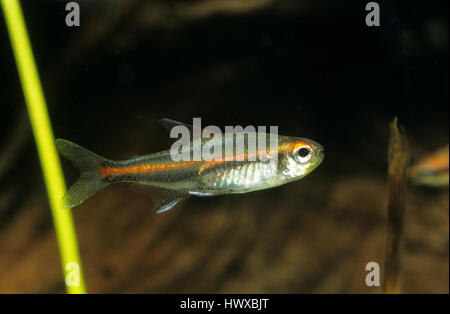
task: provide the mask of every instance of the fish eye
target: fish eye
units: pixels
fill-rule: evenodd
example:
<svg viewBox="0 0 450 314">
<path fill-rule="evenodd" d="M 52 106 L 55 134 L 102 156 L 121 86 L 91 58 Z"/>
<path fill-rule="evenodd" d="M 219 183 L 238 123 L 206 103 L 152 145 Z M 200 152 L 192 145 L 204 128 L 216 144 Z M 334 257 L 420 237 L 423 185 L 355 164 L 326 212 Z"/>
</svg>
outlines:
<svg viewBox="0 0 450 314">
<path fill-rule="evenodd" d="M 308 161 L 311 157 L 312 156 L 311 149 L 308 147 L 301 147 L 301 148 L 296 151 L 298 152 L 295 152 L 296 156 L 296 158 L 300 163 L 304 163 Z"/>
<path fill-rule="evenodd" d="M 305 158 L 306 157 L 310 154 L 310 150 L 307 148 L 303 147 L 298 150 L 298 154 L 301 158 Z"/>
</svg>

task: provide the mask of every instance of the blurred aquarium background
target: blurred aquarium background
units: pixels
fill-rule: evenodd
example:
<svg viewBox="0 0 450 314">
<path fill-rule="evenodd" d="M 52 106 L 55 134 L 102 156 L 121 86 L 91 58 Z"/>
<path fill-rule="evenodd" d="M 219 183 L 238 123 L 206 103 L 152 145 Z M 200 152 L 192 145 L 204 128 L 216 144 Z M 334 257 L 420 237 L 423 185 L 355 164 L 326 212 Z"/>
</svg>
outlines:
<svg viewBox="0 0 450 314">
<path fill-rule="evenodd" d="M 87 288 L 91 293 L 381 293 L 381 287 L 367 287 L 365 265 L 373 260 L 383 266 L 386 235 L 388 124 L 396 115 L 408 134 L 412 163 L 449 144 L 448 1 L 377 1 L 381 8 L 381 27 L 366 27 L 366 1 L 298 0 L 151 0 L 78 1 L 81 9 L 81 27 L 66 27 L 66 1 L 21 0 L 56 139 L 64 137 L 108 158 L 125 159 L 128 154 L 148 154 L 170 148 L 169 136 L 158 124 L 158 119 L 168 118 L 190 123 L 193 117 L 202 117 L 202 125 L 279 125 L 279 134 L 311 138 L 325 146 L 325 160 L 318 169 L 300 181 L 269 190 L 210 198 L 191 198 L 167 213 L 155 215 L 149 198 L 131 184 L 113 184 L 73 210 Z M 0 28 L 0 81 L 0 292 L 61 293 L 65 291 L 57 245 L 42 174 L 3 17 Z M 449 187 L 409 186 L 406 203 L 402 273 L 402 290 L 408 293 L 449 293 Z M 61 157 L 67 184 L 72 183 L 78 176 L 77 170 Z"/>
</svg>

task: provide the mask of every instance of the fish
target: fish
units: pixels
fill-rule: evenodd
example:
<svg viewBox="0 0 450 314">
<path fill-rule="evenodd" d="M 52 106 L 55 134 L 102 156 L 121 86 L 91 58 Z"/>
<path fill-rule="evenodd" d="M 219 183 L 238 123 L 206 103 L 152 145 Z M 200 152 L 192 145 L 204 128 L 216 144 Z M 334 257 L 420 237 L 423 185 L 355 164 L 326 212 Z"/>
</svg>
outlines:
<svg viewBox="0 0 450 314">
<path fill-rule="evenodd" d="M 121 182 L 130 182 L 145 185 L 147 188 L 157 213 L 166 212 L 190 196 L 208 197 L 229 194 L 239 194 L 271 188 L 301 179 L 318 167 L 324 158 L 324 149 L 322 145 L 307 138 L 284 136 L 261 132 L 254 135 L 267 141 L 261 150 L 258 143 L 257 158 L 251 158 L 254 153 L 248 149 L 248 134 L 243 137 L 247 140 L 242 157 L 233 150 L 231 158 L 222 151 L 221 158 L 205 158 L 175 161 L 169 150 L 124 160 L 111 160 L 100 156 L 70 141 L 63 139 L 56 139 L 55 144 L 58 152 L 72 163 L 80 171 L 80 177 L 68 190 L 62 200 L 64 208 L 71 208 L 80 204 L 99 191 L 111 184 Z M 225 145 L 231 141 L 236 144 L 239 132 L 230 137 L 225 134 L 208 139 L 197 139 L 197 145 L 202 148 L 216 141 L 222 141 L 218 144 Z M 168 128 L 180 125 L 192 128 L 192 126 L 171 119 L 163 119 L 159 121 Z M 273 150 L 269 148 L 271 136 L 276 136 L 277 144 Z M 188 148 L 191 157 L 196 144 L 192 139 Z"/>
<path fill-rule="evenodd" d="M 418 185 L 434 187 L 447 187 L 449 184 L 449 145 L 447 145 L 418 160 L 410 169 L 409 172 L 409 177 L 413 184 Z"/>
</svg>

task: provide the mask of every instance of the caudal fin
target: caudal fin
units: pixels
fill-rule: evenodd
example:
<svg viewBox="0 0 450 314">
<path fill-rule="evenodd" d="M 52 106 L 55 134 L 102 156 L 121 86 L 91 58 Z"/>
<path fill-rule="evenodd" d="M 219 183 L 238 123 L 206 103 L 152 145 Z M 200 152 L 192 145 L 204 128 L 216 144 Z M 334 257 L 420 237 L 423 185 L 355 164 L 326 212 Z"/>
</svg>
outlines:
<svg viewBox="0 0 450 314">
<path fill-rule="evenodd" d="M 105 182 L 101 177 L 101 166 L 108 161 L 107 159 L 97 155 L 72 142 L 62 139 L 57 139 L 55 143 L 59 153 L 72 162 L 75 167 L 80 171 L 80 177 L 68 190 L 63 199 L 64 208 L 71 208 L 80 204 L 97 192 L 109 185 L 109 182 Z"/>
</svg>

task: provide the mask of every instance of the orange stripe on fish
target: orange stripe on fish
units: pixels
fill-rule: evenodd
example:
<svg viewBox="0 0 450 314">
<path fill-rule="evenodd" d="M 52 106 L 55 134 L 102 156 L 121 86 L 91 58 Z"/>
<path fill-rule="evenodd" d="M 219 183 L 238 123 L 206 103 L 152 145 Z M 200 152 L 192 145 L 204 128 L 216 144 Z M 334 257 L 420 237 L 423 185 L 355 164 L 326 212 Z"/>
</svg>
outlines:
<svg viewBox="0 0 450 314">
<path fill-rule="evenodd" d="M 285 144 L 281 146 L 280 145 L 280 150 L 286 149 L 287 148 L 291 150 L 294 150 L 301 147 L 309 145 L 308 144 L 308 143 L 304 141 L 296 141 L 294 142 Z"/>
<path fill-rule="evenodd" d="M 200 169 L 198 173 L 199 174 L 201 174 L 204 170 L 217 164 L 223 163 L 229 161 L 234 161 L 238 160 L 241 161 L 246 160 L 248 161 L 250 156 L 251 157 L 261 156 L 269 153 L 268 152 L 267 150 L 262 150 L 252 154 L 247 154 L 249 153 L 238 155 L 234 155 L 232 160 L 228 159 L 213 160 L 205 163 Z M 278 152 L 288 149 L 289 150 L 294 150 L 298 148 L 303 146 L 308 145 L 308 143 L 304 141 L 295 141 L 295 142 L 283 144 L 278 147 Z M 238 157 L 243 157 L 242 159 L 238 159 Z"/>
<path fill-rule="evenodd" d="M 164 170 L 172 168 L 178 168 L 191 165 L 196 163 L 203 162 L 201 161 L 186 161 L 184 162 L 175 163 L 169 164 L 155 164 L 141 165 L 129 167 L 101 167 L 101 178 L 105 178 L 110 175 L 119 174 L 144 173 L 149 172 L 157 170 Z"/>
<path fill-rule="evenodd" d="M 179 168 L 197 163 L 205 163 L 199 170 L 198 174 L 200 174 L 206 169 L 217 164 L 223 163 L 229 161 L 238 161 L 249 160 L 250 157 L 254 157 L 263 155 L 268 153 L 268 150 L 258 151 L 252 154 L 247 153 L 238 155 L 233 155 L 233 159 L 227 159 L 213 160 L 208 162 L 200 161 L 189 161 L 167 164 L 155 164 L 141 165 L 130 167 L 101 167 L 101 177 L 105 178 L 110 175 L 119 174 L 144 173 L 153 171 L 158 170 L 163 170 L 173 168 Z M 278 151 L 282 151 L 286 149 L 293 150 L 308 144 L 304 141 L 295 141 L 297 142 L 289 143 L 285 144 L 278 147 Z"/>
<path fill-rule="evenodd" d="M 227 159 L 213 160 L 205 163 L 199 170 L 198 174 L 201 174 L 204 170 L 217 164 L 224 163 L 230 161 L 249 161 L 249 158 L 252 157 L 261 156 L 266 154 L 268 153 L 267 149 L 262 151 L 258 151 L 255 153 L 249 154 L 247 153 L 238 155 L 234 155 L 232 156 L 233 158 L 231 159 Z"/>
</svg>

